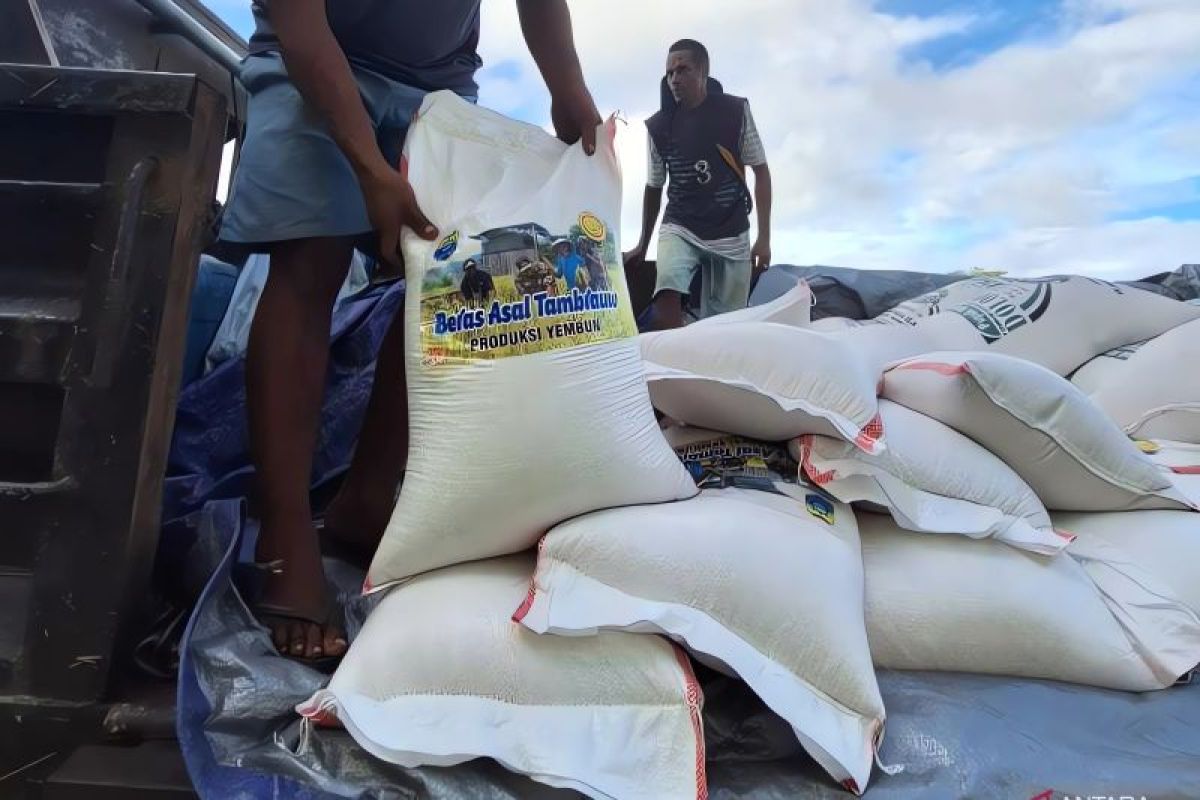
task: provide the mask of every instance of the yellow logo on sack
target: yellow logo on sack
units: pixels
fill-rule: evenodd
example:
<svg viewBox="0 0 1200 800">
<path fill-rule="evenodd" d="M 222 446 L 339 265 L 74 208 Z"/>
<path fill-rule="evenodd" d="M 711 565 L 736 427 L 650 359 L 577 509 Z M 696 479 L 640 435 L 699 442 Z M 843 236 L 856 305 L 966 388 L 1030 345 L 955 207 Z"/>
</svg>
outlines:
<svg viewBox="0 0 1200 800">
<path fill-rule="evenodd" d="M 603 242 L 606 235 L 606 227 L 603 221 L 597 216 L 590 212 L 584 212 L 579 215 L 578 221 L 580 228 L 587 237 L 597 242 Z"/>
<path fill-rule="evenodd" d="M 1154 442 L 1145 440 L 1134 440 L 1137 446 L 1143 453 L 1150 454 L 1158 453 L 1162 448 Z"/>
</svg>

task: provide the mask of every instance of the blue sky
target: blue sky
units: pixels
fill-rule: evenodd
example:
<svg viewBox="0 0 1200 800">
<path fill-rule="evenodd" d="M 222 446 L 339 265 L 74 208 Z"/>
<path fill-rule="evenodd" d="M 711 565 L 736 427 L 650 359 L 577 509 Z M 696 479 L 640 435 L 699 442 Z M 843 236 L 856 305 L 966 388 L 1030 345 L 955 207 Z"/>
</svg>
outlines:
<svg viewBox="0 0 1200 800">
<path fill-rule="evenodd" d="M 630 123 L 619 142 L 626 182 L 623 236 L 627 243 L 637 236 L 645 144 L 641 121 L 653 111 L 666 45 L 685 36 L 702 39 L 712 52 L 714 73 L 731 91 L 749 98 L 768 153 L 776 189 L 773 243 L 776 262 L 946 270 L 986 267 L 1022 274 L 1068 271 L 1129 278 L 1200 260 L 1200 0 L 822 0 L 741 0 L 736 17 L 718 0 L 574 0 L 572 9 L 584 71 L 602 112 L 620 110 Z M 512 2 L 489 0 L 483 4 L 481 103 L 515 117 L 546 125 L 549 100 L 522 42 Z M 248 0 L 211 0 L 210 6 L 245 35 L 251 28 Z"/>
</svg>

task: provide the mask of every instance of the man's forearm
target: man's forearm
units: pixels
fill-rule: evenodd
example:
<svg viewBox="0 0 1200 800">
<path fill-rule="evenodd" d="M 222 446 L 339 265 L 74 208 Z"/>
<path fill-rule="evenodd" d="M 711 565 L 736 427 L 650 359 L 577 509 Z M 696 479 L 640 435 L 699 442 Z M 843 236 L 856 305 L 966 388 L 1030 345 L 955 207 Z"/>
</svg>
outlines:
<svg viewBox="0 0 1200 800">
<path fill-rule="evenodd" d="M 771 175 L 767 164 L 752 168 L 755 176 L 754 194 L 757 213 L 758 237 L 769 242 L 771 231 L 771 218 L 772 190 Z"/>
<path fill-rule="evenodd" d="M 266 6 L 271 23 L 279 39 L 283 58 L 290 78 L 310 105 L 324 118 L 335 142 L 345 155 L 360 178 L 382 168 L 388 167 L 378 146 L 373 126 L 362 101 L 348 61 L 329 27 L 324 0 L 271 0 Z"/>
<path fill-rule="evenodd" d="M 570 12 L 565 0 L 518 0 L 517 5 L 522 32 L 531 55 L 537 65 L 552 96 L 561 96 L 569 92 L 583 90 L 585 86 L 582 71 L 574 44 Z"/>
<path fill-rule="evenodd" d="M 661 208 L 662 194 L 662 189 L 647 185 L 644 192 L 641 234 L 637 248 L 644 252 L 648 247 L 656 226 Z"/>
</svg>

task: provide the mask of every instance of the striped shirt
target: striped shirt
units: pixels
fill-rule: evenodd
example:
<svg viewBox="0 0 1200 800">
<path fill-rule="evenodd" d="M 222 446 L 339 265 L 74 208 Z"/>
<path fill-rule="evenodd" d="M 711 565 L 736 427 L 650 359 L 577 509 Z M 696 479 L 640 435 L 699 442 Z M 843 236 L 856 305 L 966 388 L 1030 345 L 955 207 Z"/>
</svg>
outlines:
<svg viewBox="0 0 1200 800">
<path fill-rule="evenodd" d="M 711 240 L 703 240 L 683 226 L 665 222 L 660 228 L 660 235 L 676 235 L 694 246 L 726 259 L 736 261 L 745 261 L 750 259 L 751 246 L 748 231 L 733 237 Z M 752 167 L 766 164 L 766 157 L 763 145 L 747 102 L 744 115 L 741 139 L 741 155 L 744 165 Z M 648 137 L 647 155 L 648 159 L 647 184 L 650 188 L 662 189 L 667 183 L 668 171 L 664 160 L 657 150 L 652 137 Z"/>
</svg>

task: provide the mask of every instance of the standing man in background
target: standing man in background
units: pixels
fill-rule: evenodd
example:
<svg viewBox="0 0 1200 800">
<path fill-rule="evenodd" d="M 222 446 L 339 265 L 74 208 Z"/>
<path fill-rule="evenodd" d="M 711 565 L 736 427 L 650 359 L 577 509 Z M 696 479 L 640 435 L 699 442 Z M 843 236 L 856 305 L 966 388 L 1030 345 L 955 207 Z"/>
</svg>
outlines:
<svg viewBox="0 0 1200 800">
<path fill-rule="evenodd" d="M 724 93 L 720 84 L 709 76 L 709 54 L 700 42 L 683 39 L 671 46 L 668 56 L 661 110 L 648 120 L 648 175 L 644 198 L 641 236 L 636 247 L 624 255 L 627 267 L 636 268 L 644 259 L 661 207 L 663 185 L 667 186 L 668 203 L 658 239 L 657 276 L 652 307 L 652 327 L 661 330 L 683 325 L 683 296 L 688 293 L 697 268 L 702 272 L 700 308 L 702 318 L 747 306 L 753 275 L 768 268 L 771 259 L 770 236 L 771 178 L 763 148 L 746 99 Z M 749 212 L 757 204 L 758 240 L 751 246 L 749 238 Z M 745 179 L 745 166 L 750 166 L 755 175 L 754 204 Z"/>
<path fill-rule="evenodd" d="M 245 367 L 251 453 L 256 472 L 255 513 L 261 520 L 255 560 L 267 567 L 263 590 L 253 609 L 281 653 L 307 661 L 341 656 L 348 647 L 340 615 L 331 608 L 308 494 L 328 361 L 331 313 L 357 242 L 397 267 L 402 226 L 430 241 L 439 234 L 418 206 L 411 186 L 397 167 L 407 127 L 428 92 L 447 89 L 475 101 L 481 0 L 253 0 L 256 29 L 240 76 L 249 94 L 248 125 L 220 235 L 222 240 L 271 255 L 271 270 L 252 325 Z M 326 515 L 326 533 L 369 554 L 373 551 L 390 517 L 407 457 L 408 441 L 403 312 L 399 312 L 381 345 L 371 396 L 350 469 Z M 516 0 L 524 40 L 551 93 L 551 117 L 558 136 L 569 144 L 582 138 L 585 152 L 592 154 L 600 118 L 581 74 L 566 0 Z"/>
</svg>

